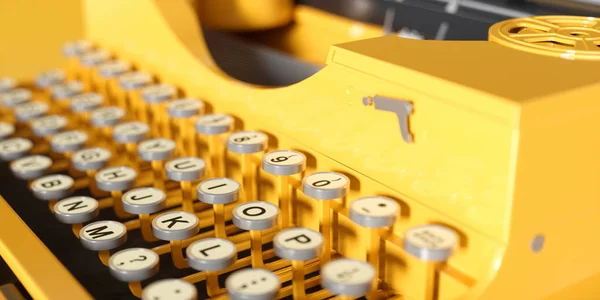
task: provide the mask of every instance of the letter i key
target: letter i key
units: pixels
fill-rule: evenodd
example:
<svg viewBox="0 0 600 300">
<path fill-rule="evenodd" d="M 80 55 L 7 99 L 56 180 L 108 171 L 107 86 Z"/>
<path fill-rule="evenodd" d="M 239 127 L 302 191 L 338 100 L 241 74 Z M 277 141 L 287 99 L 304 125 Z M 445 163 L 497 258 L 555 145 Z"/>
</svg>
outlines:
<svg viewBox="0 0 600 300">
<path fill-rule="evenodd" d="M 225 228 L 225 204 L 233 203 L 238 200 L 238 197 L 240 186 L 235 180 L 228 178 L 213 178 L 211 179 L 205 180 L 197 185 L 197 194 L 198 200 L 204 203 L 211 204 L 213 205 L 213 215 L 215 235 L 216 237 L 225 239 L 227 235 Z"/>
</svg>

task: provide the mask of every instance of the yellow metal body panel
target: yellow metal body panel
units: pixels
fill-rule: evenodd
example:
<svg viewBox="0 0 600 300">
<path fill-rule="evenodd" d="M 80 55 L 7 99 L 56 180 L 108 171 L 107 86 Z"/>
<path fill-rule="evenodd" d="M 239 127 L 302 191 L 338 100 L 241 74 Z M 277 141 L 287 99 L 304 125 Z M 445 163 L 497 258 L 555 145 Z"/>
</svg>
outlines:
<svg viewBox="0 0 600 300">
<path fill-rule="evenodd" d="M 597 96 L 600 92 L 600 81 L 596 75 L 599 62 L 568 60 L 534 54 L 491 42 L 463 42 L 417 41 L 388 36 L 338 45 L 330 48 L 326 67 L 310 78 L 289 87 L 270 89 L 238 82 L 221 71 L 212 60 L 201 35 L 199 20 L 192 6 L 187 1 L 91 0 L 85 3 L 86 37 L 143 70 L 154 73 L 162 81 L 175 84 L 188 96 L 201 98 L 209 104 L 209 110 L 229 113 L 241 120 L 236 129 L 260 130 L 270 134 L 270 149 L 297 149 L 309 154 L 307 173 L 324 170 L 344 172 L 351 180 L 351 190 L 346 202 L 338 204 L 342 212 L 358 196 L 383 195 L 396 199 L 403 209 L 386 244 L 383 278 L 403 299 L 424 299 L 426 265 L 407 254 L 400 248 L 402 234 L 410 227 L 427 223 L 440 223 L 456 229 L 460 237 L 460 247 L 442 269 L 439 299 L 557 299 L 559 294 L 574 300 L 596 295 L 600 270 L 599 243 L 587 237 L 589 229 L 600 225 L 598 196 L 600 192 L 597 154 L 600 144 L 588 135 L 599 128 Z M 364 106 L 362 100 L 376 95 L 411 101 L 415 108 L 409 122 L 416 141 L 409 145 L 401 138 L 396 115 Z M 367 244 L 367 231 L 340 215 L 333 247 L 345 256 L 365 259 L 366 248 L 355 246 Z M 316 229 L 317 202 L 298 193 L 296 224 Z M 259 199 L 276 199 L 273 178 L 261 173 Z M 234 155 L 228 163 L 228 175 L 236 179 L 240 176 L 238 159 Z M 542 252 L 534 253 L 530 247 L 533 238 L 542 235 L 546 238 Z M 307 34 L 298 31 L 293 41 Z M 309 61 L 314 50 L 305 50 Z"/>
</svg>

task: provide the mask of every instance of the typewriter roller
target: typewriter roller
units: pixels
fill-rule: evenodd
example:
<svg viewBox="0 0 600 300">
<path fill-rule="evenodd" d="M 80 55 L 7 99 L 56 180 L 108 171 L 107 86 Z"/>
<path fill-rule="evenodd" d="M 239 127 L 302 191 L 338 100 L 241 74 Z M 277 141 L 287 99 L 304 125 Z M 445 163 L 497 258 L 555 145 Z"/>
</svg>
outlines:
<svg viewBox="0 0 600 300">
<path fill-rule="evenodd" d="M 63 50 L 68 65 L 42 73 L 32 83 L 8 77 L 1 79 L 0 156 L 15 177 L 26 182 L 34 197 L 44 203 L 57 224 L 79 242 L 77 252 L 86 251 L 98 257 L 82 263 L 105 271 L 103 282 L 128 287 L 128 296 L 113 296 L 108 291 L 90 293 L 52 255 L 1 198 L 0 218 L 15 231 L 0 233 L 0 253 L 34 299 L 140 298 L 145 300 L 182 299 L 581 299 L 586 295 L 599 295 L 600 261 L 594 254 L 600 249 L 597 242 L 584 237 L 583 229 L 598 224 L 596 193 L 598 143 L 585 132 L 600 128 L 595 112 L 600 83 L 593 75 L 600 59 L 600 20 L 589 17 L 537 17 L 504 21 L 490 28 L 490 42 L 417 41 L 388 36 L 332 46 L 324 68 L 301 83 L 281 88 L 267 88 L 239 82 L 218 69 L 197 30 L 201 25 L 230 30 L 255 30 L 281 26 L 291 19 L 292 1 L 259 1 L 268 8 L 278 7 L 286 11 L 269 22 L 251 18 L 242 23 L 215 18 L 206 12 L 231 9 L 206 1 L 195 7 L 184 1 L 87 1 L 87 39 L 65 43 Z M 241 15 L 245 9 L 241 1 L 230 1 Z M 33 260 L 23 253 L 37 254 Z"/>
</svg>

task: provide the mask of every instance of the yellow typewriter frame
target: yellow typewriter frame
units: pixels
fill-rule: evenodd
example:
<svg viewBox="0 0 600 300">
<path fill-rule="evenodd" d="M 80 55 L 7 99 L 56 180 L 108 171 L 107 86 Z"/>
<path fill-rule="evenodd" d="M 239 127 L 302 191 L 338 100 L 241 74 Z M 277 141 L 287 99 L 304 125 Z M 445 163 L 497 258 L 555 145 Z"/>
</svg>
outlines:
<svg viewBox="0 0 600 300">
<path fill-rule="evenodd" d="M 388 36 L 332 46 L 327 59 L 327 66 L 310 78 L 289 87 L 270 89 L 237 82 L 218 69 L 204 43 L 198 18 L 190 4 L 185 1 L 104 0 L 84 2 L 86 37 L 120 58 L 129 60 L 138 68 L 156 74 L 159 80 L 177 85 L 186 95 L 203 99 L 214 112 L 228 112 L 239 119 L 238 129 L 261 130 L 271 135 L 270 149 L 295 149 L 308 153 L 309 161 L 306 174 L 322 169 L 343 172 L 351 178 L 351 190 L 347 200 L 336 205 L 339 227 L 335 238 L 337 251 L 348 257 L 365 259 L 367 240 L 366 230 L 355 225 L 346 217 L 348 204 L 359 196 L 384 195 L 396 199 L 403 209 L 392 230 L 386 233 L 383 279 L 390 287 L 406 299 L 424 299 L 426 265 L 403 252 L 401 246 L 402 233 L 411 227 L 427 223 L 444 224 L 458 230 L 461 242 L 454 256 L 441 267 L 439 299 L 592 299 L 600 294 L 600 243 L 587 237 L 589 229 L 600 226 L 600 203 L 595 198 L 600 192 L 600 159 L 600 142 L 588 136 L 600 129 L 599 105 L 600 80 L 593 76 L 600 63 L 588 61 L 572 61 L 515 50 L 492 42 L 417 41 Z M 414 144 L 405 143 L 400 134 L 395 114 L 363 106 L 363 98 L 376 95 L 411 101 L 416 109 L 410 118 L 410 129 L 415 138 Z M 298 192 L 297 225 L 314 228 L 319 225 L 312 213 L 317 211 L 316 202 Z M 260 200 L 276 200 L 273 179 L 261 171 Z M 540 252 L 531 251 L 531 242 L 542 236 L 545 242 Z M 238 173 L 235 158 L 230 164 L 231 173 Z M 64 275 L 57 274 L 51 280 L 60 281 Z"/>
</svg>

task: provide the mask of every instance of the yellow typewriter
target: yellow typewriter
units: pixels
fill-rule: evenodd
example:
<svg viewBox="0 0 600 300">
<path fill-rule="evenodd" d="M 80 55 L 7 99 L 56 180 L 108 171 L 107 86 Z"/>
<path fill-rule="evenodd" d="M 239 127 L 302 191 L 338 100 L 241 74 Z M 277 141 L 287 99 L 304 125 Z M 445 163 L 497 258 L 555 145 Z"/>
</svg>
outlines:
<svg viewBox="0 0 600 300">
<path fill-rule="evenodd" d="M 0 22 L 3 38 L 0 71 L 0 176 L 0 299 L 140 299 L 149 300 L 238 299 L 248 300 L 277 299 L 600 299 L 600 243 L 595 239 L 600 223 L 600 140 L 594 136 L 600 129 L 600 17 L 565 16 L 555 12 L 600 14 L 591 1 L 521 1 L 525 11 L 493 1 L 408 0 L 404 1 L 170 0 L 0 1 Z"/>
</svg>

